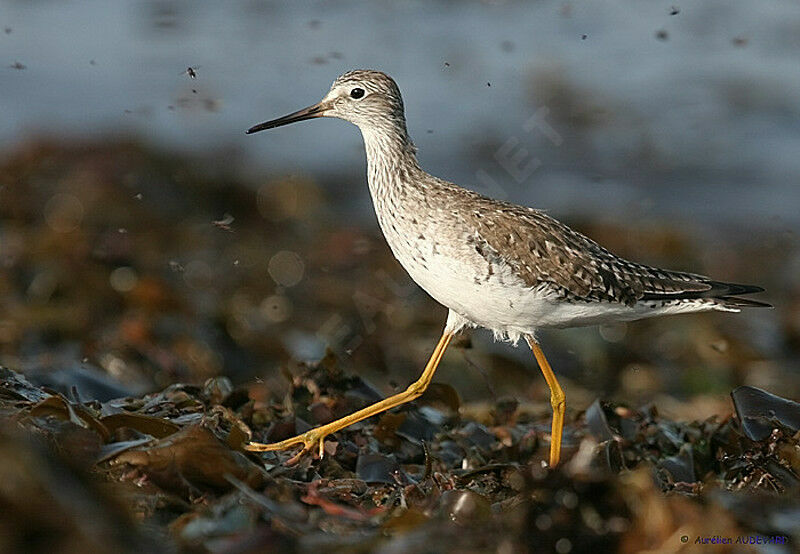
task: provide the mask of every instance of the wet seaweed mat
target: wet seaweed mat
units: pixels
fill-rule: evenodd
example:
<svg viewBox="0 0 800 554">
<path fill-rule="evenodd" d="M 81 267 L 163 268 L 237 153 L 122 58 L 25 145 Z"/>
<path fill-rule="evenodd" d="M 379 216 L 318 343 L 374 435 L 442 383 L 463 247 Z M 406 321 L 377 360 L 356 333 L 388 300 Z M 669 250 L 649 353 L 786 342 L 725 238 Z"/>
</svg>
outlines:
<svg viewBox="0 0 800 554">
<path fill-rule="evenodd" d="M 322 460 L 305 457 L 296 466 L 283 465 L 290 453 L 247 454 L 241 447 L 251 434 L 274 441 L 370 402 L 376 394 L 359 379 L 340 370 L 334 356 L 300 367 L 287 398 L 265 397 L 259 385 L 235 389 L 226 378 L 209 379 L 204 386 L 174 385 L 154 394 L 105 401 L 82 401 L 32 384 L 19 373 L 0 368 L 0 410 L 4 415 L 0 503 L 9 508 L 0 529 L 2 551 L 78 551 L 94 544 L 121 551 L 172 550 L 219 552 L 254 552 L 266 549 L 401 552 L 455 550 L 464 552 L 553 550 L 563 552 L 600 548 L 627 551 L 665 547 L 685 536 L 762 534 L 800 541 L 800 524 L 791 515 L 799 510 L 800 441 L 798 404 L 747 386 L 732 392 L 736 413 L 727 419 L 681 423 L 662 418 L 654 407 L 638 410 L 598 401 L 568 426 L 571 446 L 565 465 L 553 471 L 542 467 L 547 413 L 530 414 L 507 402 L 488 411 L 486 425 L 459 415 L 459 405 L 420 402 L 344 430 L 333 437 Z M 769 432 L 752 434 L 753 420 Z M 760 507 L 757 518 L 750 512 L 755 501 Z"/>
</svg>

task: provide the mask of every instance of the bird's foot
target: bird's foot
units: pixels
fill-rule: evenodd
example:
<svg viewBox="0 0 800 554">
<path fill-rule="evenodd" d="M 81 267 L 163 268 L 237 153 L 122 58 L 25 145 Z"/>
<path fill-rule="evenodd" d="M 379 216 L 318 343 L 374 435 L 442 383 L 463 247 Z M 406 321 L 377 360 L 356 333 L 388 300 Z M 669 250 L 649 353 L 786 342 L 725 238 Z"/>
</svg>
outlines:
<svg viewBox="0 0 800 554">
<path fill-rule="evenodd" d="M 313 451 L 318 444 L 319 459 L 322 459 L 324 455 L 324 439 L 330 432 L 323 426 L 308 431 L 304 433 L 282 441 L 268 444 L 255 442 L 250 442 L 244 445 L 245 450 L 257 452 L 286 450 L 301 443 L 304 447 L 294 456 L 286 461 L 286 465 L 294 465 L 307 453 Z"/>
</svg>

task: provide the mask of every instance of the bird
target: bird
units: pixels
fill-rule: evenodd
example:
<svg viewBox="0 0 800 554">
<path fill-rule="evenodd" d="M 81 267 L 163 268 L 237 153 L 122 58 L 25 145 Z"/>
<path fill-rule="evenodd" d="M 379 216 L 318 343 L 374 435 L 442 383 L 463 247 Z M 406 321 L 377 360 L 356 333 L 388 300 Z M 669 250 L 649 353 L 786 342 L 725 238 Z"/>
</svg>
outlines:
<svg viewBox="0 0 800 554">
<path fill-rule="evenodd" d="M 495 339 L 516 344 L 522 337 L 528 344 L 549 388 L 552 414 L 548 465 L 553 468 L 560 463 L 566 396 L 535 335 L 539 329 L 563 328 L 631 321 L 655 316 L 708 311 L 738 312 L 743 308 L 771 306 L 742 296 L 765 290 L 759 286 L 728 283 L 697 274 L 657 268 L 624 259 L 538 209 L 495 200 L 426 173 L 418 164 L 415 145 L 408 134 L 403 100 L 397 83 L 388 75 L 378 70 L 353 70 L 340 75 L 320 102 L 279 118 L 250 127 L 247 135 L 305 120 L 330 117 L 353 123 L 361 130 L 367 157 L 367 182 L 379 226 L 395 258 L 417 284 L 448 310 L 444 330 L 419 378 L 406 389 L 347 416 L 276 443 L 247 442 L 245 449 L 258 452 L 302 448 L 287 463 L 296 463 L 301 456 L 318 448 L 320 457 L 324 456 L 324 438 L 350 425 L 418 398 L 427 389 L 451 339 L 463 329 L 479 327 L 491 330 Z"/>
</svg>

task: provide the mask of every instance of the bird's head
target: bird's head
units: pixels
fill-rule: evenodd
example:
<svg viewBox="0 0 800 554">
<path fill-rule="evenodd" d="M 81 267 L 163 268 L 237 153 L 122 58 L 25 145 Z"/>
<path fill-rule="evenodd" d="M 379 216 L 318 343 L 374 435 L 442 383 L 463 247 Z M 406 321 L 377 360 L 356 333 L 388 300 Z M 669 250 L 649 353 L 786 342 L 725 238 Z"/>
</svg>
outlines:
<svg viewBox="0 0 800 554">
<path fill-rule="evenodd" d="M 256 125 L 247 130 L 249 134 L 303 120 L 321 117 L 334 117 L 348 121 L 360 127 L 363 131 L 372 127 L 399 126 L 405 129 L 403 101 L 398 87 L 391 77 L 382 72 L 373 70 L 354 70 L 343 74 L 334 81 L 329 91 L 320 102 L 282 117 Z"/>
</svg>

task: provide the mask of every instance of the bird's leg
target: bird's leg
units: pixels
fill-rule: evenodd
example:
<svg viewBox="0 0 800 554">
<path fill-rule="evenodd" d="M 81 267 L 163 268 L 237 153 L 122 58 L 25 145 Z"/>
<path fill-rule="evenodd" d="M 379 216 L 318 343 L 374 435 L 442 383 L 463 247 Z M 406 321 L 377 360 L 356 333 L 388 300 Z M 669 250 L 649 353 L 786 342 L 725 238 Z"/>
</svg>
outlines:
<svg viewBox="0 0 800 554">
<path fill-rule="evenodd" d="M 245 445 L 246 449 L 252 451 L 269 451 L 284 450 L 299 444 L 303 445 L 303 449 L 286 463 L 292 464 L 299 460 L 302 455 L 312 450 L 316 445 L 319 449 L 319 454 L 322 459 L 324 452 L 324 439 L 329 435 L 357 422 L 415 399 L 422 395 L 430 383 L 446 348 L 453 336 L 451 332 L 445 331 L 439 341 L 420 378 L 409 386 L 406 390 L 332 422 L 310 430 L 302 434 L 280 442 L 267 444 L 251 442 Z"/>
<path fill-rule="evenodd" d="M 548 385 L 551 395 L 551 404 L 553 412 L 551 431 L 551 437 L 549 463 L 550 467 L 554 467 L 559 463 L 560 457 L 566 402 L 565 394 L 560 386 L 556 377 L 541 348 L 533 336 L 526 335 L 526 339 L 534 355 Z"/>
</svg>

